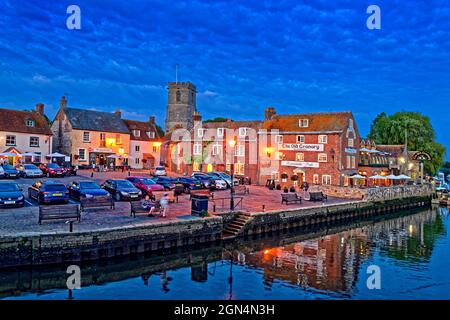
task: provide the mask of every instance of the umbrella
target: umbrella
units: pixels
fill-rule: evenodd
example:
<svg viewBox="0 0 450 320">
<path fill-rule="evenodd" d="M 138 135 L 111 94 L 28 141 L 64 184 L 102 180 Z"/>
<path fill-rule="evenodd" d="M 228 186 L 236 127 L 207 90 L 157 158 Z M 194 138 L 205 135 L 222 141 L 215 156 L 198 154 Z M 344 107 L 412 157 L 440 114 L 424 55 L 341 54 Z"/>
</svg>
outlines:
<svg viewBox="0 0 450 320">
<path fill-rule="evenodd" d="M 395 180 L 399 180 L 399 176 L 396 176 L 392 174 L 385 177 L 387 179 Z"/>
<path fill-rule="evenodd" d="M 15 157 L 20 156 L 22 155 L 10 152 L 6 152 L 4 153 L 0 153 L 0 156 L 3 157 Z"/>
<path fill-rule="evenodd" d="M 59 158 L 66 157 L 66 155 L 62 154 L 55 152 L 57 153 L 54 153 L 46 155 L 46 157 L 55 158 Z"/>
<path fill-rule="evenodd" d="M 22 156 L 23 156 L 27 157 L 25 156 L 32 157 L 38 156 L 40 155 L 32 152 L 25 152 L 27 153 L 23 153 Z"/>
<path fill-rule="evenodd" d="M 114 159 L 121 159 L 124 157 L 115 154 L 107 156 L 107 158 Z"/>
<path fill-rule="evenodd" d="M 405 180 L 411 180 L 412 178 L 406 175 L 402 174 L 398 176 L 398 179 Z"/>
<path fill-rule="evenodd" d="M 369 179 L 386 179 L 386 177 L 384 176 L 378 175 L 373 176 L 369 177 Z"/>
<path fill-rule="evenodd" d="M 355 175 L 350 177 L 350 179 L 364 179 L 367 178 L 361 175 L 357 174 Z"/>
</svg>

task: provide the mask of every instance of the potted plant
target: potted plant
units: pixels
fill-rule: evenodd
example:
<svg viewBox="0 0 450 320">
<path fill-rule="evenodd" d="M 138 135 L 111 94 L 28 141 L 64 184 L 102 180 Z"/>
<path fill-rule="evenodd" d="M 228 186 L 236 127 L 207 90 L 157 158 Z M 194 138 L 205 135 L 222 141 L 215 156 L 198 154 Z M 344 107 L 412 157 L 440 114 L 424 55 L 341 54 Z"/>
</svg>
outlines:
<svg viewBox="0 0 450 320">
<path fill-rule="evenodd" d="M 281 190 L 281 185 L 279 184 L 277 184 L 276 188 L 277 190 Z"/>
<path fill-rule="evenodd" d="M 287 182 L 288 176 L 288 174 L 286 173 L 282 173 L 281 176 L 282 182 Z"/>
</svg>

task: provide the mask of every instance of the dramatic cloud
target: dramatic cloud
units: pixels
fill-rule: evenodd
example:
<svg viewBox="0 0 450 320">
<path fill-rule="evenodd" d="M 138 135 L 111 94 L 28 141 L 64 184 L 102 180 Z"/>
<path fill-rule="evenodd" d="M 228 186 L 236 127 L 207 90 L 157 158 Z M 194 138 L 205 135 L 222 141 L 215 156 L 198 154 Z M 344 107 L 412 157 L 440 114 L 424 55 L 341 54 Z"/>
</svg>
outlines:
<svg viewBox="0 0 450 320">
<path fill-rule="evenodd" d="M 66 9 L 69 3 L 59 1 L 3 0 L 0 5 L 0 103 L 6 107 L 21 108 L 40 102 L 46 103 L 50 112 L 56 112 L 59 99 L 65 93 L 69 98 L 69 105 L 111 111 L 121 108 L 128 117 L 139 118 L 153 114 L 161 124 L 165 116 L 167 81 L 175 81 L 175 65 L 179 64 L 178 80 L 195 82 L 199 92 L 198 107 L 204 118 L 227 115 L 239 119 L 261 119 L 265 106 L 272 105 L 281 113 L 351 110 L 355 113 L 361 132 L 367 134 L 371 120 L 381 111 L 392 112 L 404 110 L 420 111 L 430 116 L 440 140 L 450 147 L 450 140 L 446 134 L 450 101 L 450 7 L 448 0 L 412 1 L 377 1 L 382 11 L 382 30 L 371 31 L 366 28 L 366 8 L 370 3 L 348 0 L 332 2 L 321 0 L 304 2 L 296 0 L 263 1 L 259 0 L 187 1 L 118 1 L 82 0 L 74 2 L 81 8 L 82 29 L 78 31 L 66 29 Z"/>
</svg>

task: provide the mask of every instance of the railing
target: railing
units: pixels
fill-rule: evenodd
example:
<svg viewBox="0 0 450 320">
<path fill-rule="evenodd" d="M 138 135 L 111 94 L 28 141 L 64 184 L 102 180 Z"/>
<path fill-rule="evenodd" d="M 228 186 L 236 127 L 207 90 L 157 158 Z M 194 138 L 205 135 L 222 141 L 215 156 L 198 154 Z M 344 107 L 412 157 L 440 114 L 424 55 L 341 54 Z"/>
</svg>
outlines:
<svg viewBox="0 0 450 320">
<path fill-rule="evenodd" d="M 399 199 L 411 197 L 424 196 L 431 196 L 434 192 L 433 186 L 430 184 L 425 184 L 421 185 L 394 186 L 388 187 L 371 188 L 367 190 L 367 200 L 372 201 L 381 201 L 386 200 Z"/>
</svg>

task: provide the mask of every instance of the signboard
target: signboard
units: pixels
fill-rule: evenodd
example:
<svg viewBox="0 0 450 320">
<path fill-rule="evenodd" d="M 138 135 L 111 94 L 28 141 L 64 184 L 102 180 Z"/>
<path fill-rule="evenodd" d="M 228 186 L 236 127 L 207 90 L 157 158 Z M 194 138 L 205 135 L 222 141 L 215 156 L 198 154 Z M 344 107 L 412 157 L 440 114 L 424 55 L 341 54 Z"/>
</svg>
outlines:
<svg viewBox="0 0 450 320">
<path fill-rule="evenodd" d="M 357 150 L 352 148 L 346 148 L 345 151 L 347 153 L 356 154 L 357 152 Z"/>
<path fill-rule="evenodd" d="M 309 162 L 291 161 L 282 161 L 281 164 L 283 166 L 288 166 L 302 168 L 319 168 L 319 163 L 317 162 Z"/>
<path fill-rule="evenodd" d="M 95 148 L 91 151 L 93 152 L 100 153 L 113 153 L 112 150 L 113 149 L 107 148 Z"/>
<path fill-rule="evenodd" d="M 322 144 L 282 144 L 282 145 L 279 149 L 279 150 L 283 150 L 302 151 L 312 151 L 319 152 L 324 151 L 324 145 Z"/>
<path fill-rule="evenodd" d="M 432 161 L 432 158 L 430 154 L 426 152 L 417 152 L 412 156 L 413 160 L 420 161 Z"/>
</svg>

